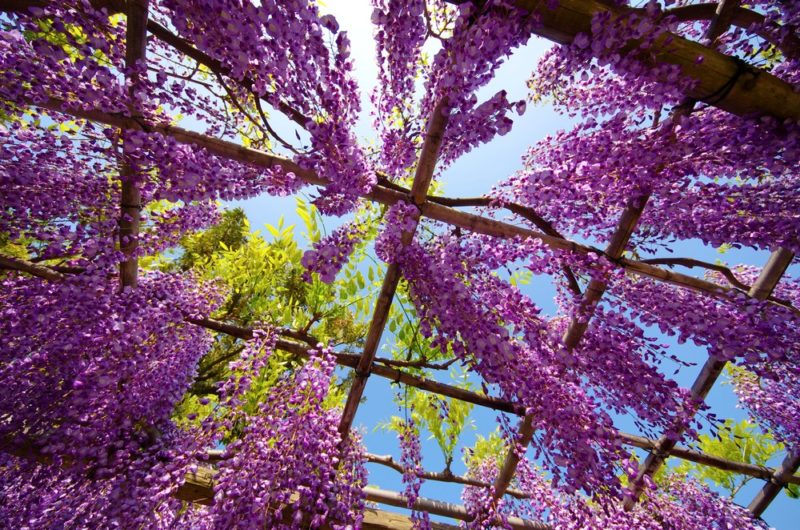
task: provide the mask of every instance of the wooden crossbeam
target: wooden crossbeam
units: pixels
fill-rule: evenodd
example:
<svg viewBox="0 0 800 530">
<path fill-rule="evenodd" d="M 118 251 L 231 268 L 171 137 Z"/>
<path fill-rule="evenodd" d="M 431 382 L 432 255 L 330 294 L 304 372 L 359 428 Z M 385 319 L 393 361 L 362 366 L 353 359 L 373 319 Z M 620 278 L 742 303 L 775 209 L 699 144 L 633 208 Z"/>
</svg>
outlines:
<svg viewBox="0 0 800 530">
<path fill-rule="evenodd" d="M 471 521 L 472 517 L 464 506 L 419 497 L 414 504 L 414 509 L 420 511 L 464 521 Z M 386 490 L 367 487 L 365 489 L 367 500 L 388 505 L 406 508 L 408 502 L 406 497 L 398 493 Z M 522 519 L 517 517 L 507 517 L 504 522 L 514 530 L 553 530 L 550 526 L 540 522 Z"/>
<path fill-rule="evenodd" d="M 292 172 L 300 179 L 309 184 L 325 186 L 329 183 L 313 171 L 303 168 L 291 160 L 237 144 L 166 124 L 147 126 L 148 131 L 160 133 L 181 143 L 202 148 L 215 156 L 265 169 L 281 169 L 287 172 Z M 502 238 L 519 237 L 537 239 L 554 249 L 571 251 L 580 254 L 605 255 L 601 250 L 566 239 L 462 211 L 427 200 L 420 206 L 421 216 L 465 229 L 472 232 Z M 615 261 L 621 267 L 634 274 L 701 292 L 714 297 L 723 297 L 734 289 L 631 259 L 621 258 Z M 74 108 L 62 101 L 52 99 L 35 105 L 50 110 L 66 114 L 78 119 L 85 119 L 115 127 L 142 131 L 143 127 L 139 122 L 123 116 L 96 111 L 90 111 Z M 390 205 L 409 199 L 406 194 L 381 186 L 375 186 L 364 198 L 381 204 Z M 770 303 L 791 309 L 795 314 L 800 314 L 800 310 L 770 296 Z"/>
<path fill-rule="evenodd" d="M 347 438 L 367 382 L 388 317 L 391 306 L 401 275 L 399 267 L 394 261 L 388 266 L 376 304 L 370 324 L 361 358 L 355 370 L 355 377 L 351 387 L 343 410 L 339 427 L 339 432 L 343 441 Z M 407 197 L 415 206 L 420 207 L 425 203 L 428 189 L 432 180 L 443 139 L 444 132 L 449 119 L 449 113 L 444 111 L 448 105 L 447 98 L 442 98 L 434 108 L 430 117 L 411 190 Z M 404 247 L 411 243 L 417 224 L 413 232 L 403 232 L 401 243 Z"/>
<path fill-rule="evenodd" d="M 652 476 L 662 466 L 673 450 L 685 429 L 685 425 L 677 425 L 672 436 L 662 436 L 640 467 L 637 479 L 629 487 L 631 494 L 625 501 L 626 507 L 630 508 L 636 501 L 641 492 L 644 475 Z M 754 285 L 750 289 L 749 295 L 758 299 L 764 299 L 771 294 L 794 257 L 793 253 L 782 248 L 773 252 Z M 691 394 L 693 399 L 698 402 L 704 401 L 712 387 L 718 379 L 727 363 L 724 359 L 709 357 L 691 388 Z"/>
<path fill-rule="evenodd" d="M 187 473 L 184 484 L 179 487 L 174 496 L 180 500 L 205 505 L 213 505 L 214 493 L 213 488 L 215 471 L 207 466 L 198 469 L 193 473 Z M 470 521 L 472 517 L 464 506 L 419 497 L 413 505 L 414 509 L 420 511 L 464 521 Z M 370 487 L 364 487 L 367 501 L 403 508 L 408 508 L 408 498 L 396 492 Z M 509 517 L 508 522 L 514 530 L 551 530 L 550 526 L 543 523 L 523 519 L 515 517 Z M 379 524 L 380 521 L 370 519 L 370 524 Z M 404 517 L 396 513 L 395 517 Z M 393 528 L 384 526 L 379 528 Z"/>
<path fill-rule="evenodd" d="M 479 406 L 502 412 L 523 416 L 525 411 L 524 406 L 520 403 L 505 400 L 457 387 L 421 376 L 414 375 L 382 364 L 372 364 L 371 373 L 391 381 L 404 384 L 431 393 L 470 403 Z M 716 468 L 768 480 L 778 471 L 766 467 L 729 460 L 677 445 L 671 452 L 672 456 Z M 210 319 L 187 319 L 192 323 L 239 338 L 248 339 L 252 337 L 252 329 L 223 323 Z M 659 441 L 632 434 L 618 431 L 613 433 L 625 444 L 649 450 L 655 450 Z M 295 342 L 279 339 L 276 343 L 276 347 L 302 357 L 308 357 L 308 348 Z M 342 366 L 355 368 L 360 360 L 359 356 L 335 351 L 336 363 Z M 792 475 L 786 482 L 800 485 L 800 476 Z M 285 336 L 291 336 L 293 332 L 284 332 Z M 432 481 L 437 477 L 429 476 Z M 511 495 L 516 496 L 517 491 Z"/>
<path fill-rule="evenodd" d="M 759 518 L 787 483 L 796 483 L 792 481 L 800 465 L 800 452 L 795 452 L 786 456 L 779 469 L 773 474 L 748 506 L 748 510 L 756 517 Z"/>
<path fill-rule="evenodd" d="M 141 206 L 141 193 L 132 170 L 127 161 L 122 161 L 120 174 L 121 184 L 119 232 L 120 250 L 125 258 L 120 264 L 120 285 L 122 289 L 138 286 L 138 259 L 135 254 L 138 248 L 138 240 Z M 127 21 L 126 32 L 125 63 L 127 68 L 134 68 L 138 62 L 146 59 L 146 43 L 148 11 L 148 0 L 128 0 L 126 8 Z M 128 80 L 128 96 L 131 103 L 130 113 L 135 119 L 139 114 L 134 105 L 139 84 L 138 75 L 132 74 Z M 123 156 L 128 156 L 132 148 L 123 141 Z"/>
<path fill-rule="evenodd" d="M 655 62 L 646 54 L 639 53 L 637 42 L 631 41 L 618 52 L 641 61 L 645 67 L 651 68 L 660 64 L 671 64 L 679 66 L 683 74 L 696 82 L 694 87 L 686 96 L 701 102 L 720 92 L 720 88 L 732 85 L 726 96 L 707 101 L 711 105 L 740 116 L 767 114 L 782 120 L 787 118 L 797 121 L 800 117 L 800 94 L 788 83 L 762 70 L 750 67 L 742 76 L 740 61 L 701 44 L 671 33 L 661 37 L 647 50 L 655 56 Z M 631 8 L 617 6 L 598 0 L 560 0 L 554 9 L 550 9 L 543 0 L 515 0 L 514 4 L 520 8 L 539 17 L 539 23 L 534 30 L 535 34 L 562 44 L 569 44 L 578 33 L 591 34 L 591 21 L 596 14 L 608 12 L 614 17 L 620 17 L 633 12 Z"/>
</svg>

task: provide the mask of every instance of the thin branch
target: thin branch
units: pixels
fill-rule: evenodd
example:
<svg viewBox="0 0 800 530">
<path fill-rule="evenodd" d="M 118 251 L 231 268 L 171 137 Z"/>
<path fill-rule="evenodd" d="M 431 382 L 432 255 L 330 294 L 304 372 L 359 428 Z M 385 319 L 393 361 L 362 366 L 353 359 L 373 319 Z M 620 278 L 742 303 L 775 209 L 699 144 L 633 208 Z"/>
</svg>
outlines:
<svg viewBox="0 0 800 530">
<path fill-rule="evenodd" d="M 413 361 L 396 360 L 392 359 L 376 358 L 375 362 L 388 366 L 420 368 L 439 370 L 446 370 L 458 360 L 456 357 L 443 363 L 431 363 L 424 359 Z"/>
<path fill-rule="evenodd" d="M 448 468 L 440 472 L 420 471 L 414 471 L 415 475 L 424 480 L 429 480 L 447 483 L 453 483 L 477 487 L 492 487 L 491 483 L 465 477 L 453 474 Z M 378 464 L 395 470 L 401 473 L 406 473 L 405 469 L 399 462 L 395 461 L 391 455 L 377 455 L 370 453 L 365 454 L 367 462 Z M 526 499 L 531 498 L 531 495 L 516 489 L 509 489 L 505 492 L 511 496 L 521 499 Z"/>
<path fill-rule="evenodd" d="M 730 269 L 724 266 L 691 258 L 654 258 L 652 259 L 639 260 L 643 263 L 658 265 L 665 265 L 670 267 L 675 266 L 683 266 L 689 268 L 699 267 L 719 272 L 735 287 L 745 292 L 749 291 L 750 287 L 738 280 Z"/>
</svg>

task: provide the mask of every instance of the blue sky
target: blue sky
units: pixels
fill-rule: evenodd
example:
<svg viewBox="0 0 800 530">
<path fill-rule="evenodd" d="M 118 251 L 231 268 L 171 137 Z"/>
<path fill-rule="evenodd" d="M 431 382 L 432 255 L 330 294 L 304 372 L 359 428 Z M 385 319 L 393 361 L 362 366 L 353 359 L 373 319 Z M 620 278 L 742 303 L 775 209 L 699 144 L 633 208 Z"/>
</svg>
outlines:
<svg viewBox="0 0 800 530">
<path fill-rule="evenodd" d="M 546 135 L 570 126 L 570 121 L 547 108 L 529 105 L 525 116 L 515 118 L 515 126 L 509 134 L 467 154 L 445 171 L 441 180 L 446 196 L 474 196 L 486 193 L 492 185 L 520 168 L 520 160 L 527 147 Z M 347 30 L 352 42 L 352 53 L 356 66 L 356 75 L 361 86 L 364 111 L 358 127 L 359 137 L 365 142 L 374 137 L 371 124 L 369 96 L 378 74 L 375 63 L 369 0 L 326 0 L 323 8 L 336 16 L 342 29 Z M 359 409 L 355 423 L 362 426 L 368 450 L 373 453 L 399 455 L 399 447 L 394 433 L 373 430 L 373 426 L 399 412 L 392 398 L 398 390 L 383 379 L 371 376 L 365 393 L 367 400 Z M 535 37 L 526 47 L 516 51 L 501 69 L 493 82 L 478 93 L 479 99 L 483 100 L 501 89 L 507 89 L 509 100 L 525 99 L 527 92 L 525 82 L 530 76 L 538 58 L 551 44 Z M 254 229 L 262 228 L 264 224 L 275 224 L 281 215 L 288 223 L 303 227 L 295 212 L 294 197 L 282 198 L 263 196 L 254 199 L 232 203 L 243 207 Z M 763 266 L 769 255 L 767 251 L 733 250 L 722 256 L 714 249 L 697 242 L 681 242 L 674 248 L 676 256 L 690 256 L 710 261 L 723 259 L 730 264 L 742 263 Z M 454 473 L 464 473 L 460 460 L 460 448 L 473 445 L 477 434 L 486 434 L 496 428 L 496 412 L 475 408 L 472 417 L 475 429 L 466 429 L 456 453 Z M 782 494 L 771 505 L 763 518 L 777 529 L 796 528 L 792 516 L 800 515 L 800 501 L 792 501 Z M 746 415 L 736 407 L 736 398 L 728 385 L 717 383 L 707 400 L 719 417 L 741 419 Z M 679 345 L 665 337 L 664 342 L 671 345 L 681 358 L 697 363 L 696 367 L 683 370 L 675 377 L 681 385 L 690 386 L 706 357 L 705 351 L 687 344 Z M 546 278 L 535 278 L 524 291 L 548 312 L 554 311 L 552 286 Z M 369 465 L 370 482 L 383 488 L 403 491 L 399 473 L 376 465 Z M 430 482 L 423 485 L 422 496 L 460 503 L 460 486 Z M 432 441 L 423 440 L 424 468 L 434 471 L 442 470 L 444 464 L 437 446 Z M 735 499 L 745 506 L 763 484 L 754 480 Z M 618 417 L 614 420 L 622 430 L 638 433 L 630 418 Z M 325 220 L 328 229 L 339 224 L 340 219 Z M 798 276 L 798 266 L 789 269 L 793 276 Z M 384 334 L 384 348 L 392 336 Z M 671 375 L 672 367 L 665 363 L 665 371 Z"/>
</svg>

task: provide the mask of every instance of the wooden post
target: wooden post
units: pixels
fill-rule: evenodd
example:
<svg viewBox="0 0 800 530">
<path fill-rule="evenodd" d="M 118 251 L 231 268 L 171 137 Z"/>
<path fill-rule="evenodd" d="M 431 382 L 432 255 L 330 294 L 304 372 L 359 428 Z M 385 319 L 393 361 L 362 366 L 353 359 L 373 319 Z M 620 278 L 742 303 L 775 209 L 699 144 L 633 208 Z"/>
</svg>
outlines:
<svg viewBox="0 0 800 530">
<path fill-rule="evenodd" d="M 531 441 L 535 431 L 533 427 L 533 416 L 527 414 L 521 421 L 516 443 L 517 447 L 510 447 L 502 467 L 495 482 L 494 495 L 495 499 L 501 498 L 510 484 L 520 460 Z M 606 284 L 602 281 L 592 279 L 583 297 L 582 304 L 585 313 L 579 318 L 573 318 L 562 340 L 567 350 L 573 350 L 577 345 L 588 328 L 588 324 L 596 306 L 606 289 Z M 612 259 L 617 259 L 621 256 L 646 205 L 649 194 L 630 204 L 622 213 L 618 226 L 611 238 L 607 247 L 605 254 Z"/>
<path fill-rule="evenodd" d="M 356 375 L 347 398 L 339 426 L 339 431 L 343 442 L 347 438 L 365 387 L 388 317 L 394 295 L 401 276 L 397 263 L 390 263 L 387 269 L 371 321 L 362 355 L 356 370 Z M 449 116 L 445 111 L 448 104 L 444 97 L 435 107 L 429 121 L 427 130 L 411 190 L 408 197 L 414 205 L 419 206 L 425 203 L 429 186 L 432 179 Z M 414 235 L 413 231 L 402 233 L 402 245 L 406 246 L 410 243 Z"/>
<path fill-rule="evenodd" d="M 120 250 L 126 258 L 120 263 L 120 284 L 122 289 L 137 286 L 138 260 L 135 254 L 138 247 L 139 220 L 141 208 L 141 194 L 133 172 L 127 162 L 123 162 L 121 169 L 121 209 L 119 227 Z M 126 68 L 132 68 L 146 58 L 146 45 L 148 9 L 148 0 L 128 0 L 126 8 L 127 19 L 126 38 Z M 134 74 L 128 77 L 128 95 L 131 107 L 131 115 L 135 117 L 139 114 L 134 102 L 139 83 L 138 75 Z M 128 144 L 123 141 L 123 156 L 127 156 L 130 152 Z"/>
</svg>

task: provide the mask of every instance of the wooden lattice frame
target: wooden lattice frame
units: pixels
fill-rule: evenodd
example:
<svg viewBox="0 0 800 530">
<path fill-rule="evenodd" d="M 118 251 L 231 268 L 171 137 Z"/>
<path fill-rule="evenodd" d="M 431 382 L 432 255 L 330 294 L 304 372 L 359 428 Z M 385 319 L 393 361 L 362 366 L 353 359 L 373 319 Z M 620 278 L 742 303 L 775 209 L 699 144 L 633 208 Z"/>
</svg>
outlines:
<svg viewBox="0 0 800 530">
<path fill-rule="evenodd" d="M 406 199 L 417 206 L 422 216 L 482 234 L 498 237 L 522 237 L 538 239 L 553 248 L 606 256 L 628 272 L 719 297 L 732 289 L 622 256 L 647 201 L 626 208 L 605 252 L 566 239 L 552 229 L 548 223 L 520 205 L 505 205 L 507 209 L 535 223 L 541 232 L 457 210 L 458 206 L 486 205 L 489 198 L 457 199 L 427 196 L 447 119 L 439 110 L 441 101 L 431 117 L 411 191 L 382 180 L 365 198 L 388 206 Z M 790 85 L 762 71 L 747 79 L 737 76 L 737 62 L 712 48 L 673 35 L 668 48 L 663 39 L 655 45 L 658 61 L 679 65 L 684 73 L 699 82 L 684 104 L 700 100 L 736 79 L 726 96 L 712 105 L 738 115 L 757 113 L 798 120 L 800 116 L 800 96 Z M 520 404 L 483 395 L 403 372 L 391 360 L 375 358 L 400 275 L 397 265 L 388 266 L 361 356 L 337 353 L 337 364 L 354 368 L 356 376 L 344 408 L 339 431 L 344 439 L 348 435 L 368 377 L 373 374 L 427 391 L 489 408 L 522 416 L 517 441 L 520 450 L 526 448 L 533 434 L 532 423 Z M 616 434 L 623 443 L 648 450 L 650 454 L 641 466 L 640 477 L 656 472 L 669 455 L 766 480 L 765 485 L 747 509 L 759 517 L 785 484 L 800 484 L 800 476 L 794 475 L 800 464 L 800 454 L 790 454 L 777 470 L 726 460 L 680 446 L 668 437 L 652 440 L 621 432 Z M 144 127 L 135 115 L 127 117 L 94 111 L 74 111 L 63 101 L 51 100 L 38 106 L 118 128 L 159 132 L 180 142 L 199 146 L 220 157 L 265 168 L 280 166 L 310 184 L 325 185 L 326 181 L 293 161 L 173 126 Z M 145 57 L 147 32 L 215 72 L 225 73 L 224 66 L 147 17 L 147 0 L 98 0 L 104 5 L 126 13 L 128 18 L 126 64 L 131 65 Z M 569 43 L 579 32 L 589 32 L 592 15 L 606 10 L 617 16 L 630 11 L 591 0 L 562 0 L 555 10 L 547 9 L 541 0 L 516 0 L 517 7 L 541 17 L 542 24 L 535 33 L 559 43 Z M 707 19 L 711 21 L 706 37 L 710 44 L 732 24 L 748 26 L 760 15 L 740 7 L 738 0 L 722 0 L 715 6 L 688 6 L 675 14 L 685 20 Z M 509 488 L 521 452 L 511 449 L 494 485 L 443 472 L 422 472 L 423 479 L 494 488 L 497 499 L 504 494 L 524 499 L 525 493 Z M 786 303 L 770 295 L 794 257 L 790 251 L 780 248 L 774 251 L 755 284 L 747 290 L 748 296 L 786 307 Z M 205 468 L 187 477 L 175 496 L 192 502 L 209 503 L 213 500 L 213 470 Z M 120 234 L 136 235 L 141 205 L 137 190 L 122 188 Z M 62 270 L 0 255 L 0 268 L 19 270 L 54 282 L 76 270 Z M 710 357 L 691 388 L 693 398 L 704 399 L 720 374 L 726 362 Z M 411 528 L 408 517 L 368 510 L 363 524 L 367 529 Z M 415 508 L 431 513 L 468 521 L 469 515 L 463 507 L 420 498 Z M 253 330 L 209 319 L 188 319 L 191 323 L 246 340 Z M 276 346 L 301 356 L 307 355 L 306 337 L 287 330 Z M 607 287 L 600 281 L 592 279 L 583 295 L 583 305 L 592 313 Z M 399 494 L 367 488 L 368 500 L 405 508 L 406 500 Z M 576 347 L 589 324 L 574 319 L 562 340 L 569 349 Z M 119 265 L 122 286 L 136 286 L 138 263 L 130 258 Z M 47 3 L 41 0 L 13 0 L 2 3 L 1 11 L 15 11 Z M 800 55 L 800 41 L 789 36 L 778 44 L 787 55 Z M 402 467 L 389 456 L 367 455 L 368 461 L 402 471 Z M 549 528 L 541 523 L 512 518 L 507 522 L 514 528 Z M 301 126 L 308 120 L 289 107 L 278 108 Z M 14 453 L 27 457 L 41 458 L 33 447 L 13 448 Z M 129 257 L 136 250 L 135 243 L 120 246 Z M 453 526 L 435 523 L 434 528 L 448 529 Z M 403 244 L 408 244 L 414 234 L 406 234 Z M 579 287 L 571 277 L 573 290 Z M 634 483 L 635 494 L 641 481 Z M 136 79 L 130 79 L 133 91 Z"/>
</svg>

